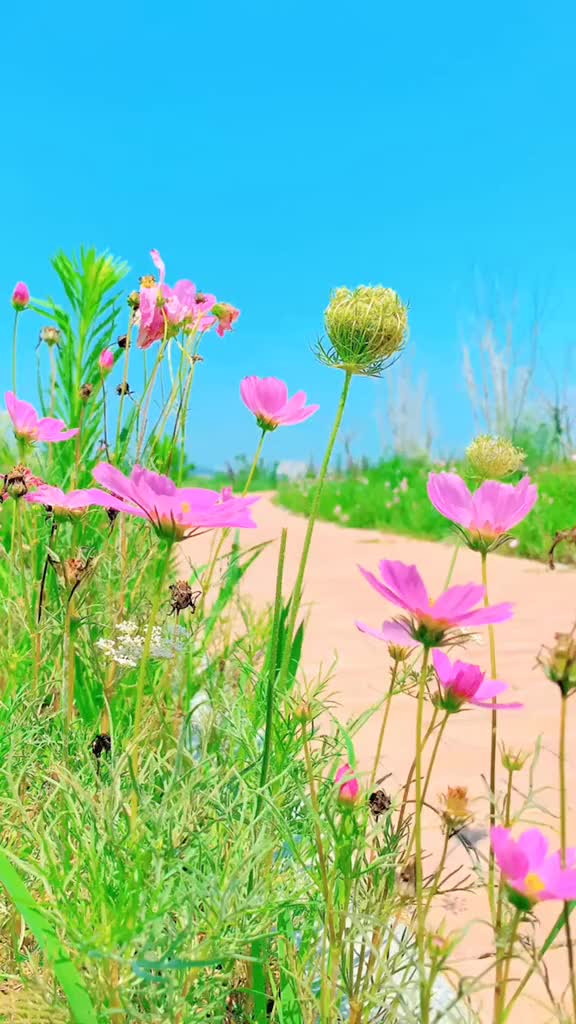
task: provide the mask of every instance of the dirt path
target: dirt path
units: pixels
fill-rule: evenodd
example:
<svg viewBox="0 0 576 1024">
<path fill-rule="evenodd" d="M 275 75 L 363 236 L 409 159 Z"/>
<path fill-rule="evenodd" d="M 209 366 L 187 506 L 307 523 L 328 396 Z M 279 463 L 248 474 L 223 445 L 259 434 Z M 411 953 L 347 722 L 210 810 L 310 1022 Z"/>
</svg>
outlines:
<svg viewBox="0 0 576 1024">
<path fill-rule="evenodd" d="M 448 545 L 388 535 L 371 530 L 347 529 L 328 523 L 318 523 L 311 550 L 304 600 L 310 611 L 302 668 L 310 679 L 322 665 L 326 671 L 337 658 L 330 690 L 339 705 L 336 712 L 344 722 L 381 698 L 387 684 L 389 662 L 385 645 L 359 632 L 354 625 L 355 618 L 376 626 L 397 612 L 368 586 L 358 571 L 357 564 L 376 570 L 379 559 L 390 558 L 417 564 L 432 596 L 442 592 L 453 548 Z M 500 713 L 500 736 L 510 747 L 530 749 L 541 735 L 542 749 L 535 776 L 540 806 L 557 814 L 557 762 L 558 693 L 535 665 L 540 646 L 551 642 L 556 631 L 569 629 L 576 617 L 576 572 L 561 568 L 553 572 L 538 563 L 493 555 L 489 561 L 489 590 L 491 603 L 509 600 L 515 604 L 514 619 L 497 627 L 498 677 L 510 685 L 513 698 L 524 703 L 524 710 Z M 490 713 L 476 708 L 449 721 L 435 770 L 429 798 L 432 803 L 448 784 L 467 785 L 471 797 L 477 799 L 479 830 L 486 827 L 486 806 Z M 293 582 L 307 522 L 274 505 L 268 496 L 263 496 L 254 510 L 259 529 L 244 533 L 247 543 L 274 540 L 247 574 L 244 589 L 260 608 L 272 600 L 279 535 L 283 526 L 289 527 L 286 580 L 286 591 Z M 415 705 L 412 699 L 401 697 L 394 701 L 379 774 L 392 773 L 385 786 L 395 794 L 413 757 Z M 451 927 L 463 927 L 472 917 L 486 918 L 487 909 L 483 895 L 459 894 L 438 902 L 437 918 L 447 917 Z M 489 935 L 480 923 L 466 937 L 459 952 L 462 972 L 477 974 L 488 965 L 477 958 L 489 949 Z M 376 715 L 363 730 L 356 745 L 360 770 L 371 770 L 380 720 Z M 459 554 L 453 577 L 453 583 L 479 582 L 481 556 L 463 549 Z M 570 706 L 568 780 L 575 800 L 576 764 L 576 701 Z M 554 1019 L 546 1007 L 544 986 L 538 982 L 531 987 L 532 996 L 542 1003 L 528 1008 L 533 1024 Z M 479 646 L 470 645 L 462 656 L 489 669 L 487 638 Z M 432 866 L 439 837 L 438 821 L 432 816 L 426 841 Z M 554 955 L 553 973 L 561 987 L 565 970 L 565 950 Z M 538 917 L 546 928 L 556 918 L 558 904 L 538 908 Z M 460 843 L 455 842 L 448 863 L 453 868 L 464 858 Z M 576 817 L 572 803 L 569 838 L 576 846 Z M 199 561 L 204 553 L 191 541 L 190 555 Z M 534 810 L 531 822 L 546 822 L 543 811 Z M 526 793 L 527 778 L 520 775 L 519 792 Z M 522 1010 L 510 1017 L 512 1022 L 522 1019 Z M 479 1000 L 487 1007 L 489 1001 L 486 995 Z M 487 849 L 483 839 L 478 849 Z"/>
</svg>

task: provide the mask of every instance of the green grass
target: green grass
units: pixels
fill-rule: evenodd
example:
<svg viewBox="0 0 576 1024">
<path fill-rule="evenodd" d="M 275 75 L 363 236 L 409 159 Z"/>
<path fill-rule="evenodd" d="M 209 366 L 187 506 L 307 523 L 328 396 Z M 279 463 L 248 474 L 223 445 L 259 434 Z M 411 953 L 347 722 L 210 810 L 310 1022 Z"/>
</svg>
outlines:
<svg viewBox="0 0 576 1024">
<path fill-rule="evenodd" d="M 453 535 L 450 525 L 434 508 L 428 499 L 426 487 L 429 472 L 452 468 L 464 474 L 463 466 L 455 464 L 448 466 L 396 457 L 360 473 L 343 475 L 327 481 L 320 502 L 320 518 L 345 526 L 376 529 L 386 532 L 435 540 L 449 539 Z M 512 533 L 518 544 L 514 546 L 503 546 L 501 552 L 544 561 L 556 531 L 576 526 L 576 464 L 568 462 L 554 466 L 538 468 L 531 474 L 539 489 L 539 500 L 533 511 Z M 309 510 L 313 481 L 305 480 L 297 484 L 282 483 L 278 489 L 278 502 L 284 507 L 298 514 L 306 515 Z M 572 553 L 567 544 L 558 547 L 558 560 L 572 560 Z"/>
</svg>

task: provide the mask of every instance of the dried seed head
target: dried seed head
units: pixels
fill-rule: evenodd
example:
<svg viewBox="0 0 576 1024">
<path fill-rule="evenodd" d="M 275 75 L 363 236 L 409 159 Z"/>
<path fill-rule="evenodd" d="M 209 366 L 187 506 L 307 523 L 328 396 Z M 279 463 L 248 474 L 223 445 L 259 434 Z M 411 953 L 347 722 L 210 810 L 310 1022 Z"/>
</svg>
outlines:
<svg viewBox="0 0 576 1024">
<path fill-rule="evenodd" d="M 479 435 L 469 446 L 466 452 L 468 460 L 473 470 L 483 479 L 501 479 L 519 470 L 525 459 L 525 454 L 521 449 L 517 448 L 507 439 L 500 437 L 485 435 Z"/>
<path fill-rule="evenodd" d="M 416 860 L 413 855 L 403 866 L 400 871 L 398 876 L 399 888 L 402 894 L 411 897 L 415 896 L 416 890 Z"/>
<path fill-rule="evenodd" d="M 462 786 L 448 787 L 447 792 L 440 797 L 440 800 L 443 805 L 442 816 L 445 826 L 449 834 L 451 835 L 459 831 L 468 823 L 472 820 L 472 815 L 469 804 L 467 787 Z"/>
<path fill-rule="evenodd" d="M 322 361 L 352 373 L 377 376 L 401 350 L 406 340 L 408 328 L 408 316 L 407 307 L 392 288 L 361 286 L 352 291 L 347 288 L 340 288 L 334 291 L 324 316 L 326 331 L 332 346 L 329 353 L 319 346 L 318 354 Z"/>
<path fill-rule="evenodd" d="M 30 488 L 39 486 L 44 482 L 33 474 L 24 464 L 18 464 L 8 473 L 4 477 L 4 481 L 3 496 L 9 496 L 16 499 L 20 498 L 26 494 Z"/>
<path fill-rule="evenodd" d="M 370 810 L 376 821 L 391 808 L 391 799 L 385 791 L 381 789 L 378 789 L 370 794 L 369 801 Z"/>
<path fill-rule="evenodd" d="M 83 401 L 88 401 L 92 395 L 94 390 L 93 384 L 88 383 L 84 383 L 80 388 L 79 394 Z"/>
<path fill-rule="evenodd" d="M 40 332 L 40 341 L 45 343 L 51 347 L 59 344 L 61 340 L 61 332 L 56 326 L 44 326 Z"/>
<path fill-rule="evenodd" d="M 575 626 L 570 633 L 555 633 L 555 644 L 553 648 L 542 648 L 545 654 L 539 654 L 537 660 L 548 678 L 559 686 L 563 697 L 568 697 L 576 688 L 576 647 Z"/>
<path fill-rule="evenodd" d="M 198 599 L 201 595 L 201 591 L 193 591 L 186 580 L 181 580 L 176 583 L 169 586 L 171 597 L 171 613 L 177 615 L 189 607 L 193 615 L 195 611 Z"/>
<path fill-rule="evenodd" d="M 84 559 L 78 557 L 66 559 L 61 565 L 61 570 L 67 586 L 71 589 L 75 587 L 86 577 L 93 567 L 93 558 Z"/>
</svg>

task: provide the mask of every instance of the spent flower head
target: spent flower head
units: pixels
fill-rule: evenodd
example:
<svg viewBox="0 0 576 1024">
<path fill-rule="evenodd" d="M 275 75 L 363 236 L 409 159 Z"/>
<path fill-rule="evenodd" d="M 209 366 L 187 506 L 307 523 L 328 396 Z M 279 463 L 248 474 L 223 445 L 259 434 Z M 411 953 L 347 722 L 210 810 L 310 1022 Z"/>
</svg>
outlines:
<svg viewBox="0 0 576 1024">
<path fill-rule="evenodd" d="M 524 765 L 530 756 L 530 751 L 514 750 L 501 743 L 501 763 L 503 768 L 510 773 L 521 771 Z"/>
<path fill-rule="evenodd" d="M 563 698 L 567 697 L 576 690 L 576 624 L 570 633 L 555 633 L 555 645 L 551 648 L 544 647 L 537 660 L 548 678 L 560 687 Z"/>
<path fill-rule="evenodd" d="M 59 345 L 61 338 L 61 332 L 57 327 L 49 325 L 41 328 L 39 339 L 41 343 L 43 342 L 50 347 Z"/>
<path fill-rule="evenodd" d="M 473 816 L 470 808 L 467 787 L 463 786 L 448 786 L 446 793 L 441 795 L 440 800 L 442 807 L 442 818 L 446 829 L 449 835 L 455 834 L 471 822 Z"/>
<path fill-rule="evenodd" d="M 486 435 L 478 435 L 467 448 L 466 454 L 471 467 L 476 474 L 482 479 L 501 479 L 521 469 L 525 459 L 525 453 L 520 449 L 514 446 L 511 441 L 502 437 Z"/>
<path fill-rule="evenodd" d="M 327 364 L 354 374 L 378 376 L 403 348 L 408 332 L 408 308 L 393 289 L 381 287 L 361 286 L 352 291 L 345 287 L 334 290 L 324 316 L 325 327 L 331 346 L 326 348 L 320 343 L 317 350 L 318 357 Z"/>
</svg>

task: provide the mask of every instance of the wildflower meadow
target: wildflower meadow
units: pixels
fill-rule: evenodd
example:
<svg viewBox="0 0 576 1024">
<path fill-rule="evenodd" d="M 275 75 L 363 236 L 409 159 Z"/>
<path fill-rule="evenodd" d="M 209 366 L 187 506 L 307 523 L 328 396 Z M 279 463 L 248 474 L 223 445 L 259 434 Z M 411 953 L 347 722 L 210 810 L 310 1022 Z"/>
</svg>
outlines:
<svg viewBox="0 0 576 1024">
<path fill-rule="evenodd" d="M 108 254 L 84 249 L 52 260 L 63 303 L 37 297 L 23 281 L 12 290 L 14 328 L 1 448 L 0 575 L 5 616 L 0 688 L 0 1020 L 22 1024 L 160 1024 L 428 1024 L 575 1021 L 576 836 L 570 834 L 567 723 L 576 680 L 574 608 L 559 606 L 557 636 L 533 636 L 538 678 L 555 712 L 558 815 L 548 815 L 538 787 L 538 738 L 528 732 L 522 751 L 501 744 L 501 716 L 524 716 L 523 697 L 499 672 L 499 630 L 518 613 L 512 601 L 492 599 L 492 566 L 538 508 L 540 486 L 524 470 L 524 454 L 507 437 L 481 437 L 469 448 L 465 468 L 438 465 L 419 475 L 427 513 L 448 537 L 445 585 L 432 591 L 426 569 L 369 546 L 355 572 L 381 612 L 365 622 L 350 606 L 348 629 L 381 653 L 381 693 L 351 721 L 330 697 L 330 673 L 309 673 L 304 647 L 311 613 L 304 606 L 307 573 L 349 392 L 389 372 L 409 341 L 408 307 L 391 287 L 338 288 L 326 299 L 325 331 L 315 353 L 334 383 L 334 420 L 319 468 L 307 482 L 303 541 L 288 574 L 286 528 L 271 542 L 256 536 L 262 500 L 255 486 L 275 430 L 296 430 L 319 409 L 305 389 L 290 394 L 285 383 L 247 361 L 234 416 L 252 416 L 255 452 L 238 488 L 198 486 L 186 460 L 188 415 L 212 344 L 230 344 L 241 311 L 186 279 L 173 284 L 159 252 L 145 253 L 138 288 L 127 266 Z M 439 754 L 468 714 L 474 714 L 485 768 L 482 804 L 471 800 L 465 764 L 442 794 L 434 779 Z M 411 726 L 402 737 L 411 765 L 400 787 L 381 768 L 399 701 L 411 701 Z M 464 965 L 477 921 L 451 918 L 445 898 L 473 892 L 485 935 Z M 255 563 L 274 549 L 266 607 L 251 602 L 243 587 Z M 37 397 L 29 403 L 31 367 L 20 358 L 19 335 L 24 320 L 37 322 Z M 459 550 L 470 551 L 475 571 L 465 584 L 452 582 Z M 478 633 L 487 639 L 488 667 L 478 665 Z M 374 505 L 378 499 L 369 479 L 356 485 Z M 410 502 L 410 484 L 401 477 L 398 501 Z M 367 748 L 364 729 L 370 721 L 377 740 Z"/>
</svg>

